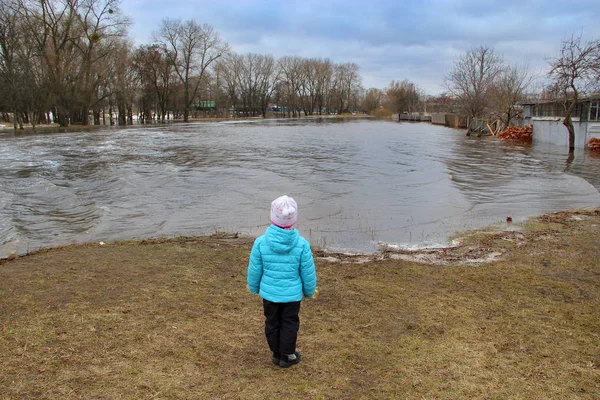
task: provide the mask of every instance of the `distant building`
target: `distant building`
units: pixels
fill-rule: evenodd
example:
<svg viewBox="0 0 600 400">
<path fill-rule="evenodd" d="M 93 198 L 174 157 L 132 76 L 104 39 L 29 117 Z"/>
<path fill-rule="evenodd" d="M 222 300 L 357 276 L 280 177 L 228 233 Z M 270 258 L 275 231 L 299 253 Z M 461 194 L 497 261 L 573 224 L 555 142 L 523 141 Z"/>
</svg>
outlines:
<svg viewBox="0 0 600 400">
<path fill-rule="evenodd" d="M 529 124 L 533 125 L 533 142 L 550 143 L 568 147 L 568 132 L 566 127 L 562 123 L 566 113 L 562 101 L 558 100 L 534 100 L 521 102 L 517 103 L 523 107 L 523 114 L 524 124 Z M 575 147 L 583 149 L 592 137 L 600 137 L 600 94 L 580 98 L 571 116 L 575 130 Z"/>
<path fill-rule="evenodd" d="M 463 129 L 467 127 L 467 117 L 460 115 L 460 108 L 456 100 L 443 94 L 442 96 L 428 98 L 423 102 L 424 110 L 424 115 L 431 115 L 431 122 L 434 124 L 443 125 L 454 128 Z"/>
<path fill-rule="evenodd" d="M 195 109 L 201 111 L 212 111 L 216 110 L 215 101 L 197 101 L 195 105 Z"/>
<path fill-rule="evenodd" d="M 456 101 L 450 97 L 446 96 L 440 96 L 436 97 L 432 97 L 428 98 L 423 101 L 424 114 L 445 113 L 455 114 L 459 112 L 459 108 Z"/>
</svg>

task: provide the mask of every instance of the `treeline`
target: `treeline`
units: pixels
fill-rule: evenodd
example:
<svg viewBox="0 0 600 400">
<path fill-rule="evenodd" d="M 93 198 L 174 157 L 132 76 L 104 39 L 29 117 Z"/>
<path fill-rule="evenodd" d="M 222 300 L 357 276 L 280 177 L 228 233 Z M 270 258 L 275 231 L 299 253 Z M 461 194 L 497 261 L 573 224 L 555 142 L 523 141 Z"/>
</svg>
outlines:
<svg viewBox="0 0 600 400">
<path fill-rule="evenodd" d="M 16 123 L 48 123 L 51 114 L 55 122 L 65 126 L 71 123 L 89 124 L 89 110 L 98 110 L 106 104 L 125 111 L 127 104 L 125 92 L 132 84 L 127 62 L 128 46 L 125 38 L 128 21 L 119 13 L 117 1 L 73 0 L 61 1 L 5 0 L 0 3 L 0 38 L 1 62 L 0 108 L 4 114 L 14 113 Z"/>
<path fill-rule="evenodd" d="M 546 75 L 547 81 L 541 93 L 526 94 L 535 77 L 526 67 L 508 64 L 502 55 L 495 53 L 493 48 L 486 46 L 473 47 L 457 58 L 452 68 L 446 76 L 444 83 L 459 113 L 469 119 L 467 129 L 471 131 L 471 123 L 477 119 L 497 120 L 502 130 L 512 125 L 514 121 L 522 116 L 522 111 L 518 103 L 526 99 L 547 101 L 562 105 L 564 113 L 563 123 L 567 129 L 569 136 L 569 149 L 573 152 L 575 144 L 575 130 L 573 122 L 574 117 L 580 118 L 576 111 L 582 97 L 600 95 L 600 39 L 585 41 L 579 36 L 573 35 L 562 40 L 558 55 L 547 60 L 549 69 Z"/>
<path fill-rule="evenodd" d="M 416 113 L 438 111 L 457 113 L 472 120 L 485 119 L 499 121 L 502 127 L 510 126 L 520 115 L 518 102 L 522 100 L 535 77 L 527 68 L 509 64 L 489 46 L 472 47 L 457 58 L 443 80 L 447 93 L 436 99 L 428 98 L 418 86 L 407 80 L 393 81 L 384 89 L 363 89 L 358 65 L 351 63 L 335 63 L 328 59 L 288 56 L 277 59 L 266 54 L 237 54 L 209 24 L 165 18 L 153 34 L 152 43 L 134 47 L 127 36 L 130 21 L 119 8 L 120 0 L 0 0 L 0 118 L 15 125 L 57 123 L 64 126 L 72 124 L 127 124 L 137 120 L 145 122 L 205 116 L 229 117 L 265 116 L 272 104 L 279 115 L 293 117 L 304 115 L 361 111 L 386 118 L 395 113 Z M 550 60 L 549 88 L 545 91 L 562 100 L 569 116 L 579 96 L 597 88 L 600 47 L 598 40 L 583 44 L 578 36 L 564 41 L 559 57 Z"/>
<path fill-rule="evenodd" d="M 327 59 L 311 59 L 299 57 L 285 57 L 277 59 L 269 55 L 253 54 L 237 55 L 210 25 L 201 25 L 193 20 L 186 21 L 165 19 L 154 33 L 152 43 L 135 48 L 126 37 L 130 21 L 120 10 L 118 0 L 1 0 L 0 5 L 0 112 L 5 121 L 13 116 L 14 125 L 49 123 L 55 122 L 63 126 L 74 124 L 127 124 L 138 118 L 141 122 L 179 118 L 186 120 L 203 112 L 221 116 L 239 114 L 250 116 L 264 115 L 270 104 L 275 103 L 282 114 L 289 116 L 360 110 L 364 96 L 358 65 L 351 63 L 336 64 Z"/>
</svg>

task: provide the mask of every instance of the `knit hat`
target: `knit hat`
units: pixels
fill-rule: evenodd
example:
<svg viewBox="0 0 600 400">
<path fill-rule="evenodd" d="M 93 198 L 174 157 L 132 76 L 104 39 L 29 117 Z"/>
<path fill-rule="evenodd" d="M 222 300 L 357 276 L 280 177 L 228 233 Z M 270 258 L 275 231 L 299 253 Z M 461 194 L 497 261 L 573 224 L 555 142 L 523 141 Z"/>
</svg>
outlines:
<svg viewBox="0 0 600 400">
<path fill-rule="evenodd" d="M 298 209 L 296 201 L 292 198 L 284 195 L 274 200 L 271 204 L 270 219 L 272 224 L 284 229 L 293 227 L 296 223 L 297 219 L 297 211 Z"/>
</svg>

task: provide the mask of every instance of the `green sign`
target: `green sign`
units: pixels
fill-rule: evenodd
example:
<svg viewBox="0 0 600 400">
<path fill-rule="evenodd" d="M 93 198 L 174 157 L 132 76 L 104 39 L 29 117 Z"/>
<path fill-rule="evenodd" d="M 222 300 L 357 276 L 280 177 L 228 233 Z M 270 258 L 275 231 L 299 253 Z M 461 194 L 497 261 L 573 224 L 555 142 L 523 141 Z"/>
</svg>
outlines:
<svg viewBox="0 0 600 400">
<path fill-rule="evenodd" d="M 198 101 L 196 104 L 196 109 L 201 110 L 215 110 L 215 101 Z"/>
</svg>

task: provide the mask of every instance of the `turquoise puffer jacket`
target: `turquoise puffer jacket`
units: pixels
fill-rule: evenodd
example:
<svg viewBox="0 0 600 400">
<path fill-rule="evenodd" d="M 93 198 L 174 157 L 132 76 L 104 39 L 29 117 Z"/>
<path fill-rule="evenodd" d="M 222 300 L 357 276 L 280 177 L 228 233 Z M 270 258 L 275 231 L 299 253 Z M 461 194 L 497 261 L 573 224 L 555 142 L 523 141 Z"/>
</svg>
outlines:
<svg viewBox="0 0 600 400">
<path fill-rule="evenodd" d="M 301 301 L 303 296 L 312 297 L 316 289 L 317 281 L 316 270 L 309 242 L 301 236 L 296 229 L 286 230 L 270 224 L 263 236 L 258 237 L 255 241 L 250 256 L 247 278 L 248 287 L 251 293 L 258 294 L 264 299 L 274 302 L 281 303 Z"/>
</svg>

